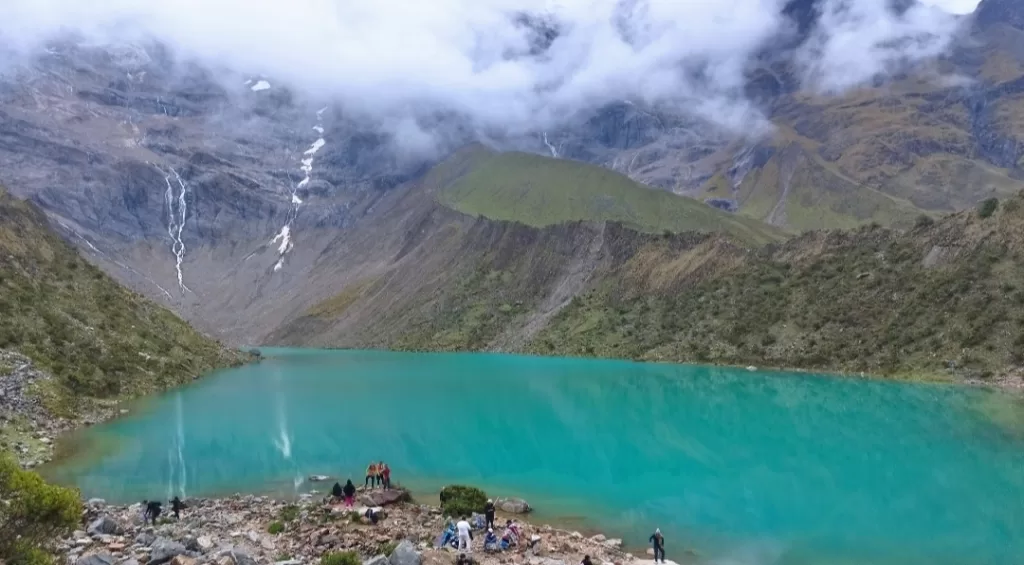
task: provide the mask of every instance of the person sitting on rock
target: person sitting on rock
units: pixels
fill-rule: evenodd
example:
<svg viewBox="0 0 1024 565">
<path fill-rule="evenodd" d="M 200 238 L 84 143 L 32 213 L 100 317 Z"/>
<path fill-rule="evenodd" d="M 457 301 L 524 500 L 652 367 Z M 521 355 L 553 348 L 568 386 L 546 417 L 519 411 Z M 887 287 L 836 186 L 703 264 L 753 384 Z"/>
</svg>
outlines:
<svg viewBox="0 0 1024 565">
<path fill-rule="evenodd" d="M 506 520 L 506 528 L 503 537 L 507 539 L 510 546 L 518 545 L 519 540 L 519 536 L 517 532 L 513 527 L 512 519 Z"/>
<path fill-rule="evenodd" d="M 492 499 L 488 499 L 485 505 L 484 511 L 485 509 L 486 527 L 489 528 L 494 528 L 495 511 L 495 507 L 494 503 Z"/>
<path fill-rule="evenodd" d="M 484 540 L 484 552 L 495 552 L 499 550 L 498 545 L 498 537 L 494 533 L 492 528 L 488 528 Z"/>
<path fill-rule="evenodd" d="M 364 488 L 368 488 L 372 489 L 375 485 L 377 476 L 377 465 L 371 462 L 368 467 L 366 473 L 366 477 L 364 485 Z"/>
<path fill-rule="evenodd" d="M 171 507 L 174 514 L 176 520 L 180 520 L 180 512 L 188 507 L 181 500 L 177 495 L 171 501 Z"/>
<path fill-rule="evenodd" d="M 162 503 L 158 501 L 148 501 L 146 508 L 146 515 L 149 519 L 152 524 L 155 525 L 155 523 L 162 510 L 161 507 Z"/>
<path fill-rule="evenodd" d="M 581 565 L 593 565 L 593 564 L 589 555 L 585 555 L 582 560 L 580 564 Z"/>
<path fill-rule="evenodd" d="M 466 553 L 460 553 L 456 561 L 456 565 L 472 565 L 472 560 L 468 557 Z"/>
<path fill-rule="evenodd" d="M 333 486 L 331 492 L 333 498 L 333 502 L 340 502 L 343 495 L 343 491 L 342 486 L 337 481 Z"/>
<path fill-rule="evenodd" d="M 354 496 L 356 492 L 356 488 L 350 479 L 348 479 L 346 484 L 342 490 L 345 498 L 345 508 L 352 508 L 354 503 Z"/>
</svg>

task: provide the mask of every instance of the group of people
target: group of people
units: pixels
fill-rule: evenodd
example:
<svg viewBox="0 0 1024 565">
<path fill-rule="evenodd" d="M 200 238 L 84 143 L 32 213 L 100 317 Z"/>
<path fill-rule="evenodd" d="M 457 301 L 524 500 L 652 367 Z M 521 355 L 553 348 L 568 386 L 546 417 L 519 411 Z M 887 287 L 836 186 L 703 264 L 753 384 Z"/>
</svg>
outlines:
<svg viewBox="0 0 1024 565">
<path fill-rule="evenodd" d="M 337 500 L 344 498 L 344 503 L 346 508 L 352 508 L 354 504 L 354 497 L 357 490 L 351 479 L 348 479 L 344 487 L 336 482 L 332 488 L 332 495 Z"/>
<path fill-rule="evenodd" d="M 390 476 L 390 468 L 385 462 L 381 461 L 377 463 L 371 462 L 367 468 L 364 487 L 369 488 L 374 488 L 380 485 L 385 491 L 391 488 Z"/>
<path fill-rule="evenodd" d="M 519 545 L 522 538 L 522 531 L 518 523 L 510 519 L 506 521 L 503 534 L 499 537 L 494 531 L 494 508 L 493 501 L 488 500 L 485 510 L 486 523 L 484 525 L 486 532 L 483 542 L 485 552 L 496 552 L 505 550 Z M 450 522 L 440 540 L 441 548 L 450 545 L 461 552 L 472 553 L 473 528 L 467 517 L 463 516 L 455 525 Z"/>
<path fill-rule="evenodd" d="M 162 502 L 158 501 L 143 500 L 142 502 L 143 514 L 143 523 L 150 523 L 154 526 L 159 516 L 162 512 Z M 180 512 L 188 507 L 177 495 L 170 502 L 171 509 L 174 515 L 175 519 L 180 519 Z"/>
</svg>

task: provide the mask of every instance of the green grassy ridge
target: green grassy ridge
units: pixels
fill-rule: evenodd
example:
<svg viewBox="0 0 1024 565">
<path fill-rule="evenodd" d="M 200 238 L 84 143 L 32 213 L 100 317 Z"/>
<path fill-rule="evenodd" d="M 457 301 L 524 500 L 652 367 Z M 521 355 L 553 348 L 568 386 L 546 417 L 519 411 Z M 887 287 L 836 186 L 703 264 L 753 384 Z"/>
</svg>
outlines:
<svg viewBox="0 0 1024 565">
<path fill-rule="evenodd" d="M 490 219 L 520 222 L 535 228 L 575 221 L 601 221 L 620 222 L 637 230 L 651 233 L 697 231 L 725 233 L 746 244 L 761 244 L 785 239 L 785 232 L 751 218 L 732 215 L 692 199 L 645 186 L 609 169 L 585 163 L 518 152 L 497 153 L 473 146 L 448 159 L 427 177 L 427 183 L 436 190 L 437 199 L 442 205 L 472 216 L 482 216 Z"/>
<path fill-rule="evenodd" d="M 243 356 L 202 335 L 169 310 L 125 288 L 83 258 L 51 229 L 45 214 L 31 203 L 16 200 L 0 187 L 0 348 L 15 349 L 55 376 L 57 406 L 71 414 L 76 402 L 89 398 L 109 398 L 135 396 L 188 382 L 206 371 L 242 362 Z"/>
<path fill-rule="evenodd" d="M 1021 197 L 1014 198 L 988 219 L 970 211 L 904 232 L 874 227 L 847 232 L 818 232 L 749 255 L 739 264 L 691 285 L 679 280 L 670 292 L 634 293 L 622 272 L 573 300 L 528 347 L 530 353 L 799 368 L 839 372 L 862 372 L 883 376 L 949 379 L 955 377 L 984 378 L 1024 364 L 1024 215 Z"/>
</svg>

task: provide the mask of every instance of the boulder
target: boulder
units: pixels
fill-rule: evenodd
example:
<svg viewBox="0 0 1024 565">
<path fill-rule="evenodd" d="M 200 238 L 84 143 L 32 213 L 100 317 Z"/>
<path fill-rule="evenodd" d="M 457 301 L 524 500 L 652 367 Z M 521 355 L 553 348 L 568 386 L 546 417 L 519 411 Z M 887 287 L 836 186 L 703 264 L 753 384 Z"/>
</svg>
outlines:
<svg viewBox="0 0 1024 565">
<path fill-rule="evenodd" d="M 257 563 L 252 557 L 245 553 L 237 550 L 232 550 L 229 554 L 235 565 L 257 565 Z"/>
<path fill-rule="evenodd" d="M 196 540 L 196 544 L 198 547 L 199 551 L 208 552 L 214 548 L 214 543 L 210 537 L 206 536 L 199 536 Z"/>
<path fill-rule="evenodd" d="M 188 550 L 183 544 L 164 538 L 157 538 L 151 545 L 150 559 L 146 565 L 161 565 L 170 561 L 177 556 L 186 554 Z"/>
<path fill-rule="evenodd" d="M 199 545 L 196 538 L 191 535 L 186 535 L 181 541 L 187 550 L 191 552 L 199 551 L 200 549 Z"/>
<path fill-rule="evenodd" d="M 516 514 L 524 514 L 532 511 L 532 507 L 524 499 L 512 497 L 496 498 L 495 503 L 496 508 L 502 512 Z"/>
<path fill-rule="evenodd" d="M 170 561 L 170 565 L 197 565 L 197 560 L 193 558 L 182 555 L 177 555 Z"/>
<path fill-rule="evenodd" d="M 140 565 L 138 561 L 139 560 L 133 559 L 135 558 L 130 558 L 120 562 L 118 565 Z"/>
<path fill-rule="evenodd" d="M 106 505 L 106 500 L 99 498 L 92 498 L 87 501 L 86 505 L 91 508 L 96 509 L 103 509 Z"/>
<path fill-rule="evenodd" d="M 379 555 L 374 557 L 363 562 L 363 565 L 389 565 L 389 558 L 383 555 Z"/>
<path fill-rule="evenodd" d="M 361 505 L 373 507 L 383 506 L 400 502 L 408 499 L 409 495 L 405 489 L 397 489 L 382 490 L 380 489 L 361 492 L 358 497 L 358 501 Z"/>
<path fill-rule="evenodd" d="M 121 526 L 109 516 L 102 516 L 91 522 L 87 528 L 87 533 L 92 536 L 103 535 L 120 535 L 123 531 Z"/>
<path fill-rule="evenodd" d="M 142 532 L 137 535 L 135 539 L 135 543 L 145 546 L 149 546 L 153 544 L 156 540 L 156 536 L 151 532 Z"/>
<path fill-rule="evenodd" d="M 81 557 L 75 561 L 75 565 L 113 565 L 115 560 L 110 554 L 105 552 L 103 553 L 97 553 Z"/>
<path fill-rule="evenodd" d="M 416 550 L 415 546 L 408 540 L 402 540 L 396 547 L 388 559 L 389 565 L 421 565 L 422 560 L 421 556 Z"/>
</svg>

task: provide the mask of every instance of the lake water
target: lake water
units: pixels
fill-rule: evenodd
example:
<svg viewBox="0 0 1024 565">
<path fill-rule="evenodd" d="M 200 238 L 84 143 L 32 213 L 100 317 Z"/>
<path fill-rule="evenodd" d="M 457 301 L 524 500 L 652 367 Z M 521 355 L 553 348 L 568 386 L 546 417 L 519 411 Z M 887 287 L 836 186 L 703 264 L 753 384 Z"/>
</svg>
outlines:
<svg viewBox="0 0 1024 565">
<path fill-rule="evenodd" d="M 639 546 L 656 526 L 667 534 L 669 557 L 684 561 L 681 548 L 696 548 L 703 563 L 807 564 L 874 563 L 946 565 L 1019 564 L 1024 551 L 1024 435 L 987 417 L 992 411 L 1015 418 L 1023 408 L 979 390 L 689 366 L 491 355 L 273 350 L 263 363 L 212 375 L 194 385 L 144 402 L 125 418 L 81 432 L 69 440 L 77 452 L 44 471 L 51 477 L 78 485 L 85 495 L 126 502 L 181 493 L 187 496 L 310 488 L 300 480 L 313 473 L 361 479 L 367 462 L 383 458 L 393 468 L 393 479 L 423 492 L 457 481 L 481 486 L 491 495 L 520 495 L 532 501 L 544 518 L 584 516 L 589 524 Z"/>
</svg>

